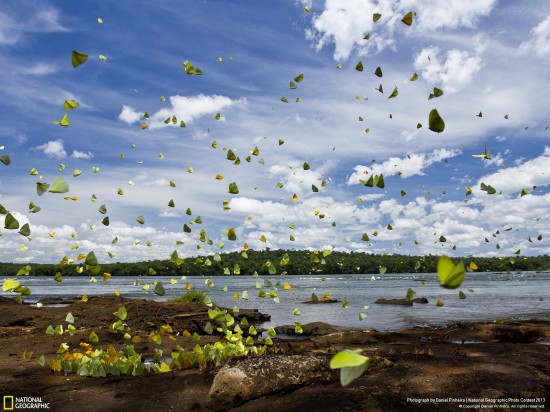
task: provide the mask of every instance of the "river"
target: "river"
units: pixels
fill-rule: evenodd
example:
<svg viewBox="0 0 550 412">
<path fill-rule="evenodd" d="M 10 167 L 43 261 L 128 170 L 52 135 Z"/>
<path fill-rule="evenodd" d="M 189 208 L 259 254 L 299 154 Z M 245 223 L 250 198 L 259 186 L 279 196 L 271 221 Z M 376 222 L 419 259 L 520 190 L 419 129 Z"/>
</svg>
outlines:
<svg viewBox="0 0 550 412">
<path fill-rule="evenodd" d="M 550 319 L 550 273 L 523 272 L 519 273 L 468 273 L 465 281 L 458 290 L 448 290 L 439 286 L 436 274 L 355 275 L 297 276 L 246 277 L 242 276 L 189 277 L 172 285 L 170 277 L 154 276 L 138 278 L 139 285 L 135 285 L 136 277 L 113 277 L 104 283 L 99 276 L 97 283 L 90 282 L 90 276 L 66 277 L 60 283 L 49 277 L 20 277 L 21 283 L 31 289 L 32 295 L 24 298 L 26 302 L 35 303 L 45 297 L 65 298 L 86 295 L 90 296 L 111 295 L 117 290 L 126 298 L 144 298 L 158 300 L 172 299 L 184 293 L 187 283 L 199 290 L 203 290 L 220 306 L 228 307 L 255 308 L 271 315 L 271 322 L 262 326 L 269 326 L 320 321 L 336 325 L 384 331 L 395 330 L 410 326 L 448 323 L 456 321 L 485 321 L 539 318 Z M 417 296 L 429 299 L 429 304 L 416 304 L 412 306 L 380 305 L 373 302 L 379 298 L 404 298 L 409 288 L 413 289 Z M 340 303 L 322 304 L 304 304 L 314 293 L 320 298 L 327 292 Z M 162 297 L 153 293 L 153 285 L 147 293 L 142 286 L 153 281 L 162 281 L 167 293 Z M 277 303 L 268 294 L 274 290 L 281 303 Z M 258 286 L 267 293 L 267 297 L 261 299 Z M 466 299 L 460 299 L 458 295 L 460 289 L 466 294 Z M 435 303 L 439 299 L 444 302 L 444 307 L 436 307 Z M 241 299 L 245 289 L 249 296 L 248 300 Z M 291 286 L 291 290 L 283 290 L 285 281 Z M 266 279 L 272 283 L 271 287 L 263 286 Z M 293 315 L 296 308 L 300 311 L 300 316 Z M 214 286 L 207 286 L 206 279 L 210 280 Z M 239 300 L 234 299 L 235 292 L 239 292 Z M 359 313 L 367 314 L 362 320 Z M 344 299 L 348 305 L 343 307 Z M 222 291 L 227 285 L 227 292 Z"/>
</svg>

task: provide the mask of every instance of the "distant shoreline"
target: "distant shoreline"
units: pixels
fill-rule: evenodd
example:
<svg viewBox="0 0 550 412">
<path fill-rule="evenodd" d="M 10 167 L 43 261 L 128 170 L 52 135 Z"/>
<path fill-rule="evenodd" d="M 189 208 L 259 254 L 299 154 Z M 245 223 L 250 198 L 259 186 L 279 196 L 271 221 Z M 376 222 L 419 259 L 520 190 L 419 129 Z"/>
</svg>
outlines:
<svg viewBox="0 0 550 412">
<path fill-rule="evenodd" d="M 299 275 L 332 275 L 361 274 L 379 276 L 386 274 L 418 273 L 436 273 L 439 256 L 379 255 L 364 253 L 328 251 L 313 252 L 302 250 L 266 250 L 262 251 L 248 250 L 247 251 L 222 253 L 205 256 L 137 262 L 122 262 L 108 263 L 113 260 L 105 256 L 97 256 L 101 275 L 106 272 L 114 276 L 183 276 L 266 275 L 290 274 Z M 456 262 L 461 259 L 469 269 L 471 261 L 475 264 L 473 272 L 506 272 L 529 271 L 543 273 L 550 272 L 550 256 L 514 256 L 503 257 L 451 257 Z M 31 275 L 40 276 L 53 276 L 58 273 L 62 276 L 78 276 L 77 268 L 84 274 L 88 274 L 82 261 L 76 261 L 71 264 L 19 263 L 0 263 L 0 275 L 14 278 L 20 269 L 29 266 Z"/>
</svg>

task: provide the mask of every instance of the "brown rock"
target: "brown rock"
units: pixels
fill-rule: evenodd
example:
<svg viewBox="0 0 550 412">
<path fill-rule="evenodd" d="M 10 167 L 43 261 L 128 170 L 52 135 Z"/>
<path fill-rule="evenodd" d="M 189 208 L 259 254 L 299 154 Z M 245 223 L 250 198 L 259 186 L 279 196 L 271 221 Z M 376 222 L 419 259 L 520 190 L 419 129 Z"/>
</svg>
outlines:
<svg viewBox="0 0 550 412">
<path fill-rule="evenodd" d="M 326 335 L 337 332 L 342 330 L 342 328 L 337 326 L 332 325 L 322 322 L 314 322 L 301 325 L 303 332 L 301 335 L 312 335 L 319 336 Z M 298 335 L 295 331 L 295 325 L 283 325 L 274 328 L 277 333 L 291 335 Z"/>
<path fill-rule="evenodd" d="M 388 299 L 380 298 L 373 303 L 377 304 L 398 305 L 409 306 L 413 306 L 413 302 L 411 300 L 407 301 L 406 299 Z"/>
<path fill-rule="evenodd" d="M 305 301 L 301 303 L 305 304 L 325 304 L 336 303 L 340 302 L 339 300 L 330 298 L 331 299 L 327 299 L 323 300 L 321 299 L 313 301 L 314 300 Z"/>
<path fill-rule="evenodd" d="M 233 313 L 233 317 L 238 321 L 239 321 L 246 317 L 249 323 L 261 323 L 266 322 L 271 320 L 271 315 L 259 312 L 258 309 L 240 309 L 239 313 Z M 232 311 L 229 308 L 228 311 Z"/>
<path fill-rule="evenodd" d="M 379 304 L 400 305 L 407 306 L 413 306 L 413 303 L 419 303 L 424 304 L 428 303 L 428 299 L 421 297 L 423 298 L 418 298 L 407 300 L 405 298 L 391 299 L 387 299 L 381 298 L 375 301 L 374 303 Z"/>
<path fill-rule="evenodd" d="M 330 382 L 338 379 L 338 372 L 328 368 L 330 356 L 316 355 L 269 355 L 265 356 L 244 358 L 233 358 L 217 373 L 208 395 L 208 406 L 215 410 L 226 410 L 253 399 L 283 391 L 291 388 L 295 388 L 318 382 Z"/>
</svg>

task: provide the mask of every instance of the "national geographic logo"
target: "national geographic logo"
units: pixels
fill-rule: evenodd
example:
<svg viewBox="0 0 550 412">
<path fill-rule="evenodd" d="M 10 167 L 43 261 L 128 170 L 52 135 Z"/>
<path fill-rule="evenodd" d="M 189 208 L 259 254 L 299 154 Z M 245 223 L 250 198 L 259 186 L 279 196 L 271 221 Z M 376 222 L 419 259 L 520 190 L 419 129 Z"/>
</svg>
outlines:
<svg viewBox="0 0 550 412">
<path fill-rule="evenodd" d="M 10 411 L 24 409 L 29 409 L 33 410 L 40 409 L 50 409 L 50 404 L 42 401 L 41 397 L 16 397 L 12 395 L 3 395 L 3 411 Z"/>
<path fill-rule="evenodd" d="M 4 396 L 3 399 L 3 410 L 6 411 L 10 410 L 14 410 L 14 396 Z"/>
</svg>

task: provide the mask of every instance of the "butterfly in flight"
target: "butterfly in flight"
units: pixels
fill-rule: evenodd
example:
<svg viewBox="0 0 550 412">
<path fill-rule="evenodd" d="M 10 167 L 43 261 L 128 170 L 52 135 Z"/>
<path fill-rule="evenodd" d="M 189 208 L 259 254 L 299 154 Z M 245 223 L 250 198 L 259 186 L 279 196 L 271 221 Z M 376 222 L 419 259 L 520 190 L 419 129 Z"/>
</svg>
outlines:
<svg viewBox="0 0 550 412">
<path fill-rule="evenodd" d="M 473 157 L 485 159 L 489 160 L 493 158 L 492 157 L 490 153 L 487 148 L 486 144 L 485 147 L 485 154 L 472 155 Z"/>
</svg>

